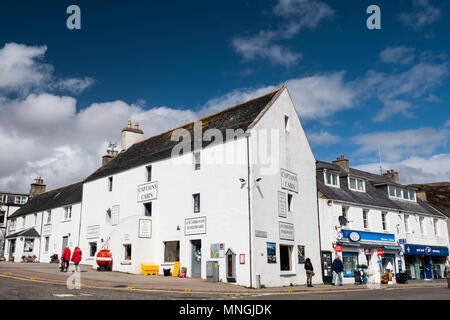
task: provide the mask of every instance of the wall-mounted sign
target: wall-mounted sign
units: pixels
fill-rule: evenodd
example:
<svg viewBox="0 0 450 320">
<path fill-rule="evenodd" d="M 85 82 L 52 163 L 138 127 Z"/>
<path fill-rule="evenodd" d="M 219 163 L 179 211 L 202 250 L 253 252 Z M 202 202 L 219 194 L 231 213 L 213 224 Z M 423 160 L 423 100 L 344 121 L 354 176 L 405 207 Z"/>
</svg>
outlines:
<svg viewBox="0 0 450 320">
<path fill-rule="evenodd" d="M 294 225 L 290 223 L 279 222 L 279 229 L 280 239 L 285 240 L 289 240 L 294 241 Z"/>
<path fill-rule="evenodd" d="M 378 257 L 379 256 L 383 256 L 384 254 L 384 253 L 383 249 L 378 249 L 377 252 Z"/>
<path fill-rule="evenodd" d="M 189 235 L 206 234 L 206 217 L 201 217 L 197 218 L 185 219 L 185 235 Z"/>
<path fill-rule="evenodd" d="M 111 225 L 118 225 L 119 223 L 119 216 L 120 206 L 118 205 L 114 205 L 116 206 L 112 206 L 111 213 Z"/>
<path fill-rule="evenodd" d="M 406 244 L 407 243 L 407 239 L 399 239 L 398 242 L 400 244 Z"/>
<path fill-rule="evenodd" d="M 214 244 L 211 244 L 210 247 L 210 258 L 214 259 L 217 258 L 223 258 L 225 254 L 224 245 L 224 243 L 218 243 Z"/>
<path fill-rule="evenodd" d="M 284 169 L 280 169 L 281 179 L 281 188 L 284 189 L 292 191 L 296 193 L 298 193 L 298 181 L 297 174 L 288 171 Z"/>
<path fill-rule="evenodd" d="M 301 264 L 305 263 L 305 246 L 303 245 L 299 245 L 297 246 L 298 252 L 298 263 Z"/>
<path fill-rule="evenodd" d="M 287 218 L 286 201 L 286 193 L 284 192 L 279 191 L 278 194 L 278 213 L 279 217 Z"/>
<path fill-rule="evenodd" d="M 270 263 L 276 263 L 276 243 L 267 243 L 267 262 Z"/>
<path fill-rule="evenodd" d="M 267 233 L 266 231 L 256 230 L 255 231 L 255 237 L 263 238 L 267 238 Z"/>
<path fill-rule="evenodd" d="M 43 235 L 46 236 L 51 235 L 52 229 L 52 225 L 50 224 L 46 224 L 48 225 L 44 225 L 42 231 Z"/>
<path fill-rule="evenodd" d="M 342 246 L 338 245 L 337 245 L 334 247 L 335 251 L 336 252 L 342 252 Z"/>
<path fill-rule="evenodd" d="M 150 182 L 145 184 L 139 185 L 137 188 L 137 202 L 140 203 L 148 202 L 154 200 L 158 198 L 158 183 L 159 182 L 155 181 L 154 182 Z"/>
<path fill-rule="evenodd" d="M 394 234 L 378 233 L 364 231 L 346 230 L 342 230 L 343 238 L 351 240 L 349 236 L 354 233 L 358 233 L 360 237 L 360 241 L 375 241 L 379 242 L 396 243 L 395 236 Z"/>
<path fill-rule="evenodd" d="M 426 255 L 439 256 L 443 256 L 447 257 L 449 255 L 449 251 L 448 247 L 437 247 L 429 246 L 409 245 L 405 245 L 405 254 L 408 255 Z"/>
<path fill-rule="evenodd" d="M 91 225 L 93 226 L 88 226 L 87 229 L 86 238 L 89 239 L 94 239 L 99 237 L 100 229 L 100 225 Z"/>
<path fill-rule="evenodd" d="M 152 234 L 152 220 L 146 219 L 139 219 L 139 224 L 138 237 L 141 238 L 151 238 Z"/>
<path fill-rule="evenodd" d="M 240 254 L 239 256 L 239 260 L 240 264 L 245 264 L 245 254 Z"/>
<path fill-rule="evenodd" d="M 361 236 L 360 233 L 359 233 L 355 231 L 348 233 L 348 239 L 353 242 L 359 242 L 361 240 Z"/>
</svg>

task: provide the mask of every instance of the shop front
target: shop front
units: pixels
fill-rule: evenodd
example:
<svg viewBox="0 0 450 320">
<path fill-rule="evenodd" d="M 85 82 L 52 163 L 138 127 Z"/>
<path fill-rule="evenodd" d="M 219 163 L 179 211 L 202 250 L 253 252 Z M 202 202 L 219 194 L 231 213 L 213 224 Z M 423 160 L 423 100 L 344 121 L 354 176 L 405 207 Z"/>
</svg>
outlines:
<svg viewBox="0 0 450 320">
<path fill-rule="evenodd" d="M 417 245 L 405 245 L 404 248 L 406 271 L 409 280 L 423 280 L 444 279 L 444 269 L 449 253 L 447 247 L 441 247 Z"/>
</svg>

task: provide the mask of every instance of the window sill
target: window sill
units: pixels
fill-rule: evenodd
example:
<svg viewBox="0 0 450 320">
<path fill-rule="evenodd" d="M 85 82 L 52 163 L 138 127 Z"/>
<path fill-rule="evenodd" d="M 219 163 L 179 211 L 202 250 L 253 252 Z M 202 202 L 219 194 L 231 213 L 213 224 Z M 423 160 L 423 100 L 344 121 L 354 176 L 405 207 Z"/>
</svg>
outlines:
<svg viewBox="0 0 450 320">
<path fill-rule="evenodd" d="M 61 223 L 71 222 L 73 220 L 70 219 L 66 219 L 68 220 L 62 220 Z"/>
<path fill-rule="evenodd" d="M 132 261 L 130 260 L 125 260 L 121 262 L 121 265 L 131 265 L 132 263 Z"/>
<path fill-rule="evenodd" d="M 292 276 L 296 276 L 297 274 L 293 271 L 281 271 L 280 274 L 280 276 L 285 276 L 287 277 Z"/>
</svg>

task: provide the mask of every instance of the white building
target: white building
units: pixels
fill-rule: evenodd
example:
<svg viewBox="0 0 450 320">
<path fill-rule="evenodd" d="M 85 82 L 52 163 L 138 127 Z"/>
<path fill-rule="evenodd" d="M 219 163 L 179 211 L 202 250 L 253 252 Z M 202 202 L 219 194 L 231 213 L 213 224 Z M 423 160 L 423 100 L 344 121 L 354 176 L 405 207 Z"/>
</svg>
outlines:
<svg viewBox="0 0 450 320">
<path fill-rule="evenodd" d="M 8 260 L 12 255 L 15 262 L 21 262 L 23 257 L 35 257 L 37 261 L 46 262 L 50 262 L 50 257 L 56 253 L 60 259 L 63 248 L 68 246 L 73 250 L 78 244 L 80 229 L 82 182 L 45 192 L 45 186 L 39 177 L 31 186 L 31 190 L 30 194 L 34 194 L 27 203 L 8 218 L 8 225 L 6 247 L 5 252 Z M 40 186 L 42 193 L 36 193 L 32 191 Z"/>
<path fill-rule="evenodd" d="M 85 180 L 83 193 L 80 247 L 84 253 L 82 262 L 96 266 L 95 255 L 103 247 L 110 248 L 113 258 L 113 270 L 140 274 L 142 262 L 160 265 L 160 274 L 165 267 L 173 270 L 175 261 L 180 261 L 190 277 L 207 277 L 207 261 L 218 262 L 220 281 L 249 286 L 276 286 L 307 283 L 303 262 L 305 253 L 311 260 L 320 275 L 320 267 L 315 168 L 315 160 L 287 89 L 283 88 L 149 139 L 142 140 L 143 132 L 137 127 L 131 129 L 131 123 L 122 132 L 122 151 Z M 183 136 L 186 148 L 173 157 L 172 153 L 181 144 L 171 136 Z M 315 277 L 315 282 L 321 282 L 320 277 Z M 233 139 L 226 139 L 227 133 Z M 189 136 L 193 140 L 185 140 Z"/>
<path fill-rule="evenodd" d="M 5 242 L 6 232 L 8 225 L 8 219 L 13 213 L 21 208 L 28 200 L 29 195 L 27 194 L 6 192 L 0 192 L 0 257 L 4 257 Z"/>
<path fill-rule="evenodd" d="M 442 279 L 448 255 L 449 240 L 446 225 L 446 217 L 430 206 L 427 202 L 420 199 L 420 194 L 416 194 L 416 190 L 399 184 L 398 173 L 390 170 L 382 176 L 350 168 L 349 161 L 342 156 L 332 163 L 317 161 L 317 180 L 319 204 L 321 251 L 324 282 L 331 281 L 331 263 L 336 253 L 336 247 L 342 247 L 342 252 L 338 253 L 344 263 L 344 283 L 351 283 L 355 281 L 353 273 L 361 265 L 365 264 L 376 283 L 380 283 L 382 274 L 386 274 L 386 268 L 389 262 L 394 267 L 393 274 L 406 270 L 409 279 Z M 379 250 L 383 250 L 383 256 L 378 255 Z"/>
</svg>

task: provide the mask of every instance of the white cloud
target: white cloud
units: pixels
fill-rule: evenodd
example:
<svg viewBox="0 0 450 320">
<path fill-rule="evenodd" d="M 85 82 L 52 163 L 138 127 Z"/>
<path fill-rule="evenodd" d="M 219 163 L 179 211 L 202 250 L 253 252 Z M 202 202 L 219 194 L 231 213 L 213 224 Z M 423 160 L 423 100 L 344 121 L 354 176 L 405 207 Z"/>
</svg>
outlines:
<svg viewBox="0 0 450 320">
<path fill-rule="evenodd" d="M 287 67 L 298 63 L 302 58 L 302 54 L 294 52 L 279 42 L 283 40 L 290 39 L 297 34 L 304 28 L 315 29 L 321 21 L 333 15 L 334 13 L 333 9 L 326 4 L 320 1 L 308 0 L 279 0 L 273 9 L 274 14 L 282 18 L 281 27 L 275 30 L 264 30 L 252 36 L 238 36 L 232 39 L 232 45 L 236 52 L 242 55 L 245 61 L 253 60 L 260 58 L 268 60 L 275 64 L 283 65 Z"/>
<path fill-rule="evenodd" d="M 307 133 L 308 139 L 311 143 L 312 144 L 314 144 L 324 146 L 330 145 L 338 143 L 342 141 L 342 138 L 336 135 L 330 134 L 330 133 L 323 130 L 322 129 L 319 133 L 315 132 Z"/>
<path fill-rule="evenodd" d="M 394 169 L 399 172 L 399 176 L 401 184 L 410 184 L 425 183 L 450 181 L 450 154 L 438 154 L 428 157 L 416 157 L 418 156 L 409 157 L 403 160 L 394 162 L 382 162 L 383 171 Z M 355 168 L 377 174 L 379 174 L 379 163 L 370 163 L 357 166 Z"/>
<path fill-rule="evenodd" d="M 420 129 L 386 132 L 382 132 L 358 135 L 352 138 L 352 142 L 359 146 L 356 155 L 378 157 L 378 150 L 380 150 L 383 161 L 388 161 L 395 162 L 410 156 L 417 156 L 430 155 L 436 152 L 440 148 L 445 147 L 450 137 L 450 130 L 446 129 L 420 128 Z"/>
<path fill-rule="evenodd" d="M 414 48 L 409 48 L 401 46 L 399 47 L 387 47 L 382 51 L 379 53 L 381 61 L 388 63 L 398 63 L 404 65 L 406 65 L 412 63 L 415 57 L 414 52 Z"/>
<path fill-rule="evenodd" d="M 450 127 L 450 118 L 449 121 L 448 119 L 444 125 L 444 127 Z"/>
<path fill-rule="evenodd" d="M 404 24 L 411 27 L 415 30 L 419 30 L 428 25 L 432 24 L 441 18 L 442 14 L 442 10 L 431 5 L 429 0 L 413 0 L 413 11 L 406 13 L 401 14 L 399 18 Z"/>
<path fill-rule="evenodd" d="M 82 92 L 87 88 L 89 87 L 95 82 L 93 78 L 87 77 L 83 78 L 85 79 L 71 78 L 62 80 L 58 80 L 54 85 L 54 88 L 59 90 L 62 91 L 67 91 L 76 94 L 78 94 Z"/>
</svg>

